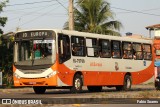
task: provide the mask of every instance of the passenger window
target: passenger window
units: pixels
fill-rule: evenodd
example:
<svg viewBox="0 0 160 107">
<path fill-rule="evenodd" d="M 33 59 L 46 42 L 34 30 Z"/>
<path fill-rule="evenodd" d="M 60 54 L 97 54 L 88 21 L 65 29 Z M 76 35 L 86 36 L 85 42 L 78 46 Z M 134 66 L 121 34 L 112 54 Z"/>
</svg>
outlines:
<svg viewBox="0 0 160 107">
<path fill-rule="evenodd" d="M 132 44 L 129 42 L 123 42 L 123 52 L 122 50 L 123 54 L 123 58 L 126 59 L 132 59 Z"/>
<path fill-rule="evenodd" d="M 142 60 L 143 59 L 142 50 L 142 45 L 139 43 L 134 43 L 133 46 L 133 55 L 134 59 L 138 60 Z"/>
<path fill-rule="evenodd" d="M 58 39 L 58 45 L 59 59 L 59 63 L 62 63 L 70 59 L 71 58 L 70 45 L 70 40 L 68 35 L 59 34 Z"/>
<path fill-rule="evenodd" d="M 111 43 L 112 53 L 112 57 L 115 58 L 121 58 L 121 42 L 119 41 L 112 41 Z"/>
<path fill-rule="evenodd" d="M 143 54 L 144 60 L 151 60 L 152 58 L 151 45 L 149 44 L 143 44 Z"/>
<path fill-rule="evenodd" d="M 99 56 L 99 52 L 98 43 L 96 38 L 86 38 L 86 44 L 87 52 L 87 56 L 92 57 L 98 57 Z"/>
<path fill-rule="evenodd" d="M 84 37 L 71 36 L 73 37 L 71 37 L 71 41 L 72 55 L 75 56 L 85 56 L 85 48 Z"/>
<path fill-rule="evenodd" d="M 104 40 L 100 39 L 99 41 L 100 49 L 100 57 L 103 58 L 107 58 L 111 57 L 111 48 L 109 40 Z"/>
</svg>

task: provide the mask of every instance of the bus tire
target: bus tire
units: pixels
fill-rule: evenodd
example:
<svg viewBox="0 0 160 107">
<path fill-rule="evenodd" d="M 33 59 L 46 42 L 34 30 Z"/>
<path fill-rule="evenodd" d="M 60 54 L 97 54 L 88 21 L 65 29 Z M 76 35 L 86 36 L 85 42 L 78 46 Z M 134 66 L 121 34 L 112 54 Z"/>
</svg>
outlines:
<svg viewBox="0 0 160 107">
<path fill-rule="evenodd" d="M 102 90 L 102 86 L 87 86 L 88 90 L 91 92 L 101 92 Z"/>
<path fill-rule="evenodd" d="M 132 81 L 132 80 L 130 75 L 126 75 L 124 79 L 124 83 L 123 88 L 124 91 L 129 91 L 131 89 Z"/>
<path fill-rule="evenodd" d="M 132 80 L 130 75 L 126 75 L 124 78 L 124 82 L 122 86 L 116 86 L 116 90 L 119 91 L 123 91 L 121 90 L 125 91 L 129 91 L 131 89 L 132 81 Z"/>
<path fill-rule="evenodd" d="M 71 92 L 74 93 L 79 93 L 83 90 L 82 89 L 83 84 L 81 75 L 77 74 L 74 76 L 73 83 L 73 85 L 70 89 Z"/>
<path fill-rule="evenodd" d="M 33 86 L 33 89 L 36 94 L 44 94 L 46 90 L 46 88 L 42 86 Z"/>
</svg>

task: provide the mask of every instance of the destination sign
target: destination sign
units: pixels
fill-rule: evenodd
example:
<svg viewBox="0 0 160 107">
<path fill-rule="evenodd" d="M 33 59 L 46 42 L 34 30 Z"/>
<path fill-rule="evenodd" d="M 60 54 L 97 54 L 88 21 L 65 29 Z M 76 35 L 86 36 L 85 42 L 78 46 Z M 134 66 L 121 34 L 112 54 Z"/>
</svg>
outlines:
<svg viewBox="0 0 160 107">
<path fill-rule="evenodd" d="M 47 31 L 30 31 L 17 33 L 15 37 L 16 40 L 22 39 L 26 39 L 37 38 L 55 38 L 55 33 L 53 31 L 49 31 L 45 30 Z"/>
</svg>

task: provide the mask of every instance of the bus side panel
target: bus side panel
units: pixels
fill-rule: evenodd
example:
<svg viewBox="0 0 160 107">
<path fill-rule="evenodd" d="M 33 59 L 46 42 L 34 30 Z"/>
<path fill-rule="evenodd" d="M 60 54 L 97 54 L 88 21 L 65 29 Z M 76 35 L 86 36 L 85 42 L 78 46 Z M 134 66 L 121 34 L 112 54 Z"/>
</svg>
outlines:
<svg viewBox="0 0 160 107">
<path fill-rule="evenodd" d="M 83 71 L 83 75 L 84 85 L 83 83 L 84 86 L 91 85 L 99 85 L 100 84 L 99 81 L 98 76 L 99 78 L 99 72 L 95 71 L 94 72 L 92 71 Z M 108 79 L 104 80 L 106 83 L 107 80 Z M 108 77 L 109 77 L 109 76 L 108 75 Z"/>
<path fill-rule="evenodd" d="M 93 85 L 123 85 L 123 83 L 126 72 L 119 71 L 115 72 L 108 72 L 110 71 L 106 72 L 92 71 L 82 71 L 83 74 L 84 86 Z M 147 68 L 141 71 L 133 72 L 131 74 L 132 79 L 132 83 L 133 85 L 135 84 L 139 84 L 144 82 L 150 79 L 154 74 L 154 62 L 152 62 L 152 64 Z M 72 86 L 73 80 L 74 75 L 75 71 L 73 71 L 66 67 L 66 66 L 62 64 L 58 66 L 59 70 L 57 71 L 59 71 L 58 76 L 64 83 L 70 86 Z"/>
<path fill-rule="evenodd" d="M 83 72 L 84 78 L 84 84 L 85 86 L 92 85 L 100 85 L 104 86 L 109 85 L 123 85 L 124 74 L 126 73 L 118 72 L 120 73 L 114 72 L 103 72 L 93 71 L 95 72 L 87 71 L 89 72 L 85 71 Z"/>
<path fill-rule="evenodd" d="M 61 86 L 65 84 L 66 86 L 72 86 L 73 82 L 73 79 L 75 71 L 73 70 L 71 70 L 68 68 L 63 64 L 59 64 L 58 67 L 58 77 L 64 84 L 58 83 L 58 86 Z"/>
<path fill-rule="evenodd" d="M 125 72 L 112 72 L 111 75 L 112 78 L 110 78 L 109 85 L 123 85 L 124 80 Z"/>
<path fill-rule="evenodd" d="M 141 71 L 131 73 L 132 79 L 132 83 L 133 85 L 142 83 L 148 80 L 154 76 L 154 61 L 152 61 L 151 65 L 145 69 Z"/>
<path fill-rule="evenodd" d="M 96 70 L 94 71 L 81 71 L 83 75 L 84 85 L 84 86 L 93 85 L 123 85 L 125 74 L 126 76 L 127 71 L 100 71 Z M 150 65 L 143 70 L 139 71 L 130 72 L 131 74 L 132 80 L 132 84 L 139 84 L 144 82 L 150 79 L 154 74 L 154 61 L 152 61 Z M 61 81 L 65 84 L 69 86 L 72 86 L 73 82 L 74 75 L 76 71 L 70 69 L 74 69 L 71 67 L 72 65 L 59 64 L 58 67 L 58 76 Z"/>
</svg>

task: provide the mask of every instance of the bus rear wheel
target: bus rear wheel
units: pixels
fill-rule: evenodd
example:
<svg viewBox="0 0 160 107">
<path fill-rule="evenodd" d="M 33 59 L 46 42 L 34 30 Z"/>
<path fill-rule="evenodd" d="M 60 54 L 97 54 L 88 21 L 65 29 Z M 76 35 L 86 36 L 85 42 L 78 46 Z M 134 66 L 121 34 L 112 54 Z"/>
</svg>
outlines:
<svg viewBox="0 0 160 107">
<path fill-rule="evenodd" d="M 126 75 L 124 78 L 124 83 L 123 84 L 125 85 L 120 86 L 116 86 L 116 90 L 119 91 L 124 90 L 125 91 L 129 91 L 131 89 L 132 81 L 132 80 L 130 75 Z"/>
<path fill-rule="evenodd" d="M 77 74 L 76 74 L 73 80 L 73 85 L 70 89 L 71 92 L 74 93 L 78 93 L 82 91 L 82 88 L 83 84 L 81 75 Z"/>
<path fill-rule="evenodd" d="M 91 92 L 101 92 L 102 90 L 102 86 L 87 86 L 88 90 Z"/>
<path fill-rule="evenodd" d="M 44 94 L 46 90 L 46 88 L 42 86 L 33 86 L 33 89 L 36 94 Z"/>
</svg>

